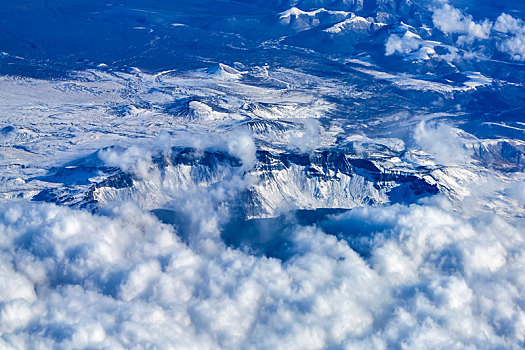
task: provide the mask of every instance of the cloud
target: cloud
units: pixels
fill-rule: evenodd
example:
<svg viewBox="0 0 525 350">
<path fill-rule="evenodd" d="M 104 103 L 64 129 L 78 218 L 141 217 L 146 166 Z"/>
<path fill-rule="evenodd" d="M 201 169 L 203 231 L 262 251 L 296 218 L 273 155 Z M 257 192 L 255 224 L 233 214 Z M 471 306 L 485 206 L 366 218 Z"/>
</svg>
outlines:
<svg viewBox="0 0 525 350">
<path fill-rule="evenodd" d="M 525 61 L 525 23 L 521 19 L 517 19 L 507 14 L 503 13 L 497 19 L 494 26 L 495 30 L 509 35 L 511 36 L 499 43 L 498 48 L 501 52 L 507 53 L 513 60 L 521 61 Z"/>
<path fill-rule="evenodd" d="M 480 329 L 489 337 L 484 345 L 496 346 L 498 337 L 510 336 L 519 342 L 523 342 L 522 328 L 523 308 L 514 309 L 520 291 L 515 290 L 513 279 L 518 278 L 517 266 L 523 264 L 523 259 L 514 257 L 512 252 L 523 250 L 523 239 L 519 228 L 495 216 L 480 217 L 465 219 L 447 209 L 441 204 L 436 202 L 428 205 L 396 206 L 385 208 L 365 208 L 354 210 L 342 216 L 347 228 L 346 233 L 358 249 L 371 247 L 369 260 L 373 269 L 379 273 L 383 279 L 389 281 L 392 293 L 404 301 L 399 304 L 393 303 L 394 313 L 389 315 L 385 324 L 383 336 L 387 339 L 396 339 L 416 348 L 427 346 L 444 347 L 450 344 L 461 347 L 480 346 L 483 342 Z M 387 212 L 389 220 L 376 226 L 375 241 L 370 242 L 370 232 L 361 232 L 356 239 L 352 228 L 365 222 L 375 223 L 376 217 L 383 218 Z M 498 294 L 502 292 L 502 304 L 498 302 Z M 502 339 L 505 347 L 512 344 Z M 497 321 L 493 318 L 496 313 L 500 316 Z M 507 315 L 498 310 L 508 310 Z M 507 293 L 504 288 L 512 288 Z"/>
<path fill-rule="evenodd" d="M 227 144 L 228 152 L 232 155 L 240 159 L 243 165 L 246 169 L 251 168 L 254 164 L 256 160 L 256 149 L 255 144 L 253 138 L 249 132 L 245 130 L 240 131 L 232 132 L 227 135 Z"/>
<path fill-rule="evenodd" d="M 521 61 L 525 61 L 525 33 L 522 33 L 508 39 L 503 42 L 498 46 L 499 50 L 503 52 L 508 54 L 514 60 Z"/>
<path fill-rule="evenodd" d="M 459 34 L 458 41 L 459 44 L 467 43 L 471 43 L 475 40 L 480 39 L 488 39 L 493 25 L 490 21 L 486 20 L 482 22 L 475 22 L 472 17 L 473 16 L 463 14 L 460 10 L 448 4 L 444 4 L 442 7 L 434 9 L 432 18 L 434 25 L 444 33 Z"/>
<path fill-rule="evenodd" d="M 457 165 L 466 163 L 470 158 L 465 146 L 463 137 L 461 136 L 462 131 L 445 124 L 436 124 L 432 125 L 422 121 L 416 128 L 414 132 L 414 138 L 418 145 L 425 151 L 432 155 L 436 162 L 443 165 Z"/>
<path fill-rule="evenodd" d="M 421 38 L 408 31 L 402 36 L 400 36 L 395 34 L 391 34 L 387 40 L 385 47 L 386 52 L 384 54 L 388 56 L 396 53 L 401 54 L 406 54 L 418 49 L 422 42 Z"/>
<path fill-rule="evenodd" d="M 183 244 L 174 228 L 160 223 L 155 217 L 132 204 L 124 203 L 107 208 L 98 215 L 48 204 L 23 203 L 0 204 L 0 282 L 3 286 L 0 294 L 1 341 L 3 347 L 68 347 L 123 348 L 135 347 L 190 348 L 301 348 L 319 349 L 338 345 L 356 348 L 388 348 L 401 343 L 417 348 L 426 346 L 495 347 L 517 346 L 523 342 L 525 312 L 521 307 L 520 296 L 525 293 L 522 221 L 511 221 L 495 215 L 481 215 L 465 218 L 442 199 L 433 199 L 417 205 L 358 208 L 328 220 L 324 226 L 292 227 L 290 235 L 290 258 L 285 261 L 260 256 L 226 246 L 219 237 L 220 226 L 212 223 L 219 212 L 201 201 L 190 201 L 195 213 L 192 229 L 195 238 Z"/>
<path fill-rule="evenodd" d="M 106 165 L 119 168 L 136 176 L 140 179 L 145 179 L 149 178 L 154 170 L 154 167 L 152 163 L 152 155 L 150 151 L 142 147 L 132 146 L 123 150 L 118 148 L 109 148 L 98 152 L 98 156 Z"/>
<path fill-rule="evenodd" d="M 521 182 L 517 182 L 511 183 L 505 191 L 507 196 L 517 201 L 520 205 L 525 207 L 525 182 L 523 181 L 519 181 Z"/>
<path fill-rule="evenodd" d="M 493 40 L 498 50 L 509 55 L 511 59 L 519 61 L 525 60 L 525 23 L 520 19 L 515 18 L 508 14 L 503 13 L 493 22 L 486 19 L 479 22 L 474 21 L 471 15 L 466 15 L 460 10 L 446 3 L 440 7 L 433 10 L 433 22 L 435 26 L 443 32 L 449 34 L 459 34 L 457 41 L 458 44 L 470 44 L 476 40 Z M 502 40 L 493 35 L 494 31 L 507 34 L 507 37 Z"/>
<path fill-rule="evenodd" d="M 98 152 L 98 157 L 108 166 L 119 168 L 126 173 L 132 175 L 131 183 L 124 186 L 105 186 L 103 182 L 94 190 L 93 195 L 100 207 L 120 201 L 133 201 L 145 209 L 169 208 L 174 203 L 192 216 L 199 211 L 188 208 L 198 203 L 208 203 L 207 211 L 220 205 L 226 212 L 234 203 L 235 197 L 254 182 L 252 178 L 244 173 L 256 164 L 256 147 L 251 134 L 246 130 L 242 129 L 221 134 L 216 133 L 180 135 L 176 138 L 167 134 L 161 134 L 151 145 L 132 146 L 128 148 L 116 147 L 107 148 Z M 183 149 L 184 157 L 199 159 L 206 151 L 212 164 L 196 163 L 192 166 L 182 163 L 172 164 L 172 157 Z M 233 157 L 222 157 L 228 154 Z"/>
<path fill-rule="evenodd" d="M 494 26 L 494 30 L 504 33 L 514 33 L 523 32 L 525 24 L 521 19 L 517 19 L 503 12 L 496 20 Z"/>
<path fill-rule="evenodd" d="M 291 133 L 289 141 L 289 145 L 293 148 L 298 149 L 302 153 L 307 153 L 313 151 L 319 147 L 321 138 L 321 127 L 317 119 L 305 119 L 302 123 L 302 127 L 299 131 L 293 130 Z"/>
</svg>

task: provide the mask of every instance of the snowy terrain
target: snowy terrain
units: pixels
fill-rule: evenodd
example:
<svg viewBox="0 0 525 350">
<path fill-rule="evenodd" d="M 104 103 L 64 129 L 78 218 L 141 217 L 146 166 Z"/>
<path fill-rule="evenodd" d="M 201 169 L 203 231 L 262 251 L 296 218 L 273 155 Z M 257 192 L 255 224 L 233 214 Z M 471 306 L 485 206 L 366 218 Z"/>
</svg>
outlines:
<svg viewBox="0 0 525 350">
<path fill-rule="evenodd" d="M 150 1 L 102 2 L 5 0 L 0 5 L 0 348 L 4 349 L 253 349 L 463 349 L 524 348 L 525 342 L 525 6 L 518 1 L 458 0 L 392 0 Z"/>
</svg>

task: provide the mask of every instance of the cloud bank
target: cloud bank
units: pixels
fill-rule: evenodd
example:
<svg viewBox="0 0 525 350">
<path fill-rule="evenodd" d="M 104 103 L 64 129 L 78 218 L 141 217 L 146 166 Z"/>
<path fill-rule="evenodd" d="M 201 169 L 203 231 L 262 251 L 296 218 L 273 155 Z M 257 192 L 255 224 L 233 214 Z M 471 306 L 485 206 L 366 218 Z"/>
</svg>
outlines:
<svg viewBox="0 0 525 350">
<path fill-rule="evenodd" d="M 0 206 L 0 303 L 1 347 L 6 348 L 142 348 L 157 347 L 169 349 L 200 348 L 291 348 L 318 349 L 334 346 L 349 348 L 393 348 L 452 347 L 456 348 L 519 347 L 524 345 L 525 319 L 523 300 L 525 293 L 523 219 L 512 220 L 493 215 L 466 218 L 452 209 L 446 200 L 438 198 L 426 203 L 408 206 L 397 205 L 377 208 L 359 208 L 329 220 L 322 228 L 296 226 L 291 233 L 291 258 L 286 262 L 227 247 L 221 240 L 216 212 L 203 210 L 193 203 L 199 222 L 193 221 L 193 232 L 199 238 L 184 244 L 172 226 L 162 224 L 151 214 L 127 203 L 105 209 L 100 215 L 47 204 L 22 203 Z"/>
</svg>

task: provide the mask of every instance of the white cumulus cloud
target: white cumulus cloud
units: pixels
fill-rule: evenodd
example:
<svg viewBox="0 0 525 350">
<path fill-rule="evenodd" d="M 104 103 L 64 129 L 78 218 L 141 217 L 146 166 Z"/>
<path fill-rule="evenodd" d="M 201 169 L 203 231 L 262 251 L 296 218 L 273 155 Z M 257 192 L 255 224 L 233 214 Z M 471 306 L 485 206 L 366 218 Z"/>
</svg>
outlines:
<svg viewBox="0 0 525 350">
<path fill-rule="evenodd" d="M 494 26 L 495 30 L 509 35 L 509 37 L 502 41 L 498 46 L 499 50 L 509 55 L 513 60 L 524 61 L 525 59 L 525 23 L 521 19 L 517 19 L 507 14 L 503 13 L 497 19 Z"/>
<path fill-rule="evenodd" d="M 385 54 L 388 56 L 396 53 L 401 54 L 406 54 L 418 49 L 423 41 L 418 37 L 411 33 L 412 32 L 407 31 L 402 37 L 396 34 L 391 34 L 387 40 L 385 47 Z"/>
<path fill-rule="evenodd" d="M 402 343 L 414 348 L 433 347 L 513 347 L 523 343 L 525 313 L 521 301 L 525 291 L 525 246 L 522 220 L 510 220 L 494 215 L 482 215 L 466 218 L 450 208 L 442 198 L 415 205 L 359 208 L 330 219 L 322 228 L 296 226 L 290 233 L 291 257 L 283 261 L 228 247 L 221 240 L 216 223 L 201 232 L 202 225 L 195 225 L 192 232 L 197 238 L 183 244 L 174 228 L 160 223 L 155 217 L 133 205 L 124 203 L 108 208 L 98 215 L 48 204 L 23 203 L 0 205 L 0 280 L 2 284 L 0 308 L 1 329 L 0 345 L 5 348 L 146 348 L 151 347 L 184 349 L 245 348 L 289 348 L 320 349 L 332 346 L 356 348 L 390 348 Z M 213 220 L 214 211 L 197 214 L 201 224 Z"/>
<path fill-rule="evenodd" d="M 460 10 L 448 4 L 444 4 L 443 6 L 434 10 L 433 17 L 433 22 L 435 26 L 445 33 L 459 34 L 458 43 L 470 43 L 477 39 L 488 39 L 493 25 L 490 21 L 486 20 L 479 22 L 473 20 L 472 16 L 463 14 Z"/>
</svg>

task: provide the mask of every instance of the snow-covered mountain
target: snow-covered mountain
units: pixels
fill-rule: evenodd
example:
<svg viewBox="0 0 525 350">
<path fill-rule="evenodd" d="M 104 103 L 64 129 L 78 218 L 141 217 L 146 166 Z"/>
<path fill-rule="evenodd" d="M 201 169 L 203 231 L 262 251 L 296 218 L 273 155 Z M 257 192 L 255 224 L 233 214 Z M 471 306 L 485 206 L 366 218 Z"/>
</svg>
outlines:
<svg viewBox="0 0 525 350">
<path fill-rule="evenodd" d="M 525 347 L 525 230 L 525 5 L 518 1 L 462 0 L 266 0 L 90 1 L 4 0 L 0 2 L 0 349 L 291 349 L 423 349 L 427 348 L 518 349 Z"/>
<path fill-rule="evenodd" d="M 141 177 L 131 172 L 108 166 L 100 159 L 113 150 L 105 150 L 59 168 L 51 175 L 40 177 L 41 181 L 59 183 L 61 187 L 46 189 L 34 196 L 33 200 L 50 202 L 77 207 L 95 209 L 111 202 L 131 200 L 148 209 L 158 209 L 171 206 L 182 197 L 195 194 L 204 189 L 212 190 L 227 180 L 231 181 L 236 177 L 249 180 L 245 187 L 226 201 L 233 211 L 244 214 L 246 218 L 274 216 L 286 210 L 327 208 L 343 208 L 348 209 L 358 206 L 391 203 L 412 203 L 418 199 L 438 193 L 436 184 L 427 182 L 424 177 L 430 175 L 422 171 L 413 172 L 391 171 L 379 168 L 370 160 L 356 158 L 337 151 L 319 151 L 309 154 L 272 153 L 268 151 L 257 151 L 255 165 L 249 170 L 243 169 L 241 160 L 226 153 L 214 151 L 201 151 L 189 148 L 170 149 L 169 155 L 163 155 L 153 158 L 145 176 Z"/>
</svg>

